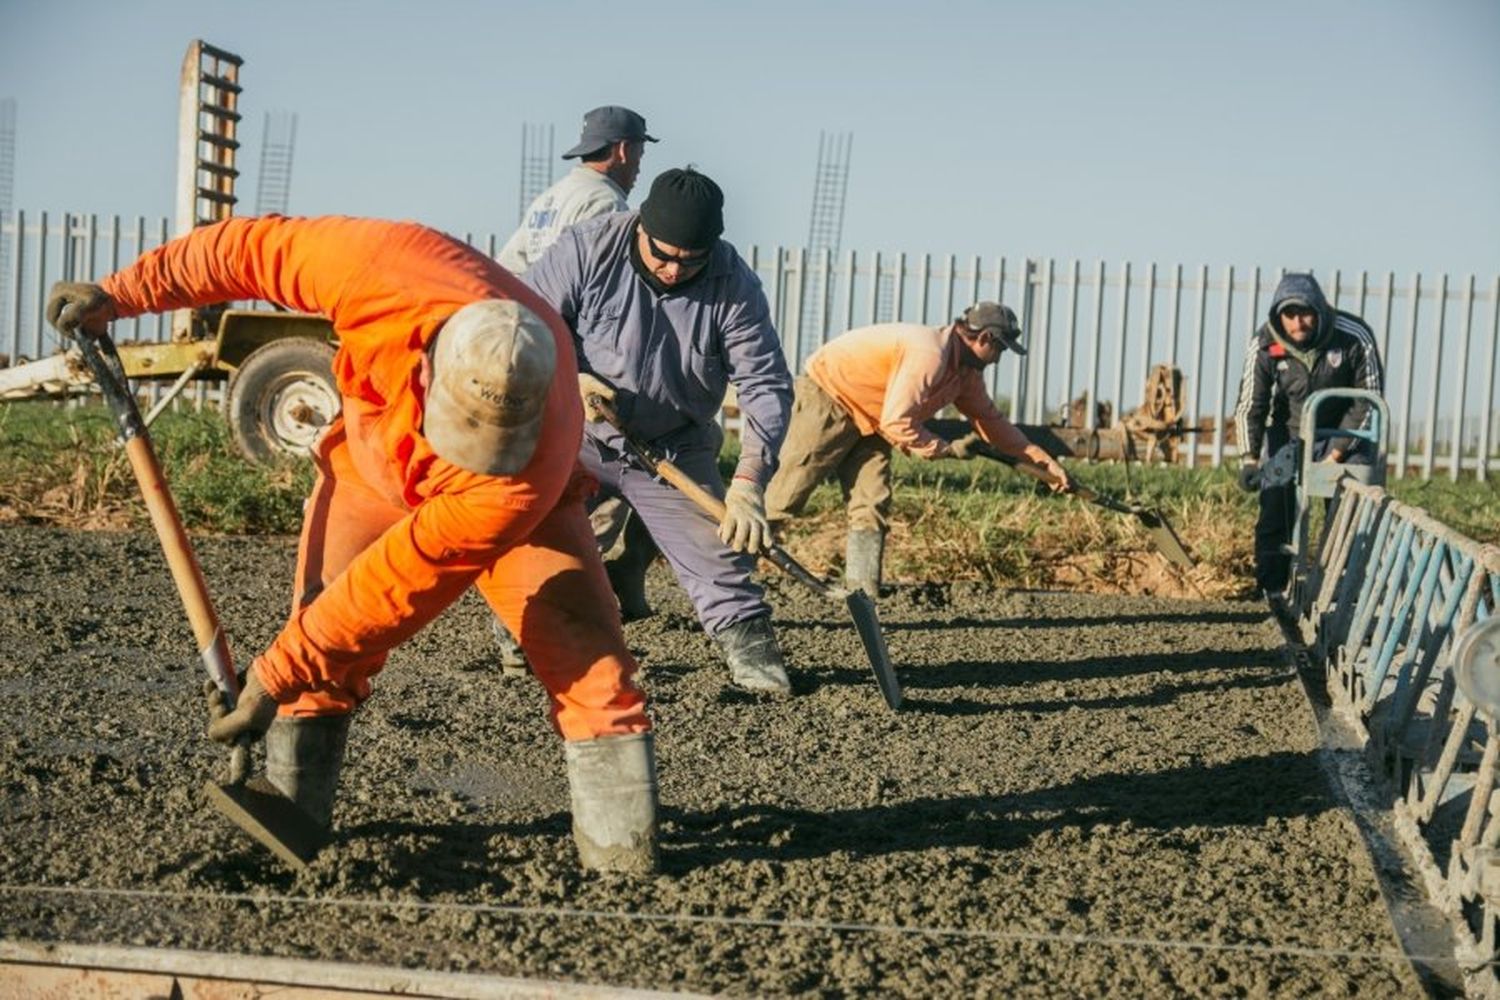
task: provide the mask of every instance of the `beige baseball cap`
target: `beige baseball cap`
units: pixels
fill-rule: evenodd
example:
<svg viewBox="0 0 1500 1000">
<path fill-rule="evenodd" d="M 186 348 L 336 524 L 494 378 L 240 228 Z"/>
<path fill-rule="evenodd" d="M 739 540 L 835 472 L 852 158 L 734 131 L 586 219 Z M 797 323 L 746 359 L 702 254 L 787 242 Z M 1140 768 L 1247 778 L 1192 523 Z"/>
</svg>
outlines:
<svg viewBox="0 0 1500 1000">
<path fill-rule="evenodd" d="M 556 347 L 551 329 L 541 318 L 515 301 L 490 299 L 472 303 L 456 311 L 443 325 L 430 349 L 432 370 L 426 402 L 422 431 L 440 457 L 464 469 L 483 475 L 513 475 L 529 464 L 540 436 L 543 413 L 556 366 Z"/>
</svg>

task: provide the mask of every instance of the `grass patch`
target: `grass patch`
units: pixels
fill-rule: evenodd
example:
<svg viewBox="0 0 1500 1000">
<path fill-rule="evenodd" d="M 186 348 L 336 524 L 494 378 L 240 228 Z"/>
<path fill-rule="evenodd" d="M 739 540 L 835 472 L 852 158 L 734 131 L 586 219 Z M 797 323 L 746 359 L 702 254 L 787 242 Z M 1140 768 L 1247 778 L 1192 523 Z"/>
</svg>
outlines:
<svg viewBox="0 0 1500 1000">
<path fill-rule="evenodd" d="M 0 520 L 19 520 L 85 528 L 147 527 L 149 520 L 125 452 L 115 443 L 116 423 L 102 404 L 67 406 L 29 401 L 0 406 Z M 309 461 L 288 459 L 265 467 L 248 463 L 234 447 L 226 422 L 216 411 L 197 412 L 186 408 L 164 413 L 151 427 L 152 443 L 186 527 L 193 531 L 230 534 L 295 533 L 300 527 L 303 503 L 315 476 Z"/>
<path fill-rule="evenodd" d="M 1008 587 L 1203 596 L 1245 596 L 1251 592 L 1256 498 L 1237 489 L 1231 471 L 1069 463 L 1078 478 L 1098 491 L 1161 509 L 1201 564 L 1186 577 L 1166 565 L 1134 518 L 1049 492 L 999 463 L 984 460 L 928 462 L 898 455 L 886 574 L 892 581 L 967 580 Z M 127 460 L 114 442 L 115 422 L 101 404 L 65 406 L 34 402 L 0 405 L 0 519 L 86 528 L 146 527 L 149 522 Z M 287 534 L 299 530 L 303 502 L 314 480 L 310 462 L 288 459 L 265 467 L 242 459 L 220 414 L 184 409 L 162 415 L 150 433 L 186 526 L 192 531 L 234 534 Z M 1392 480 L 1387 487 L 1396 498 L 1429 511 L 1437 519 L 1479 542 L 1500 542 L 1500 488 L 1493 482 L 1406 479 Z M 784 540 L 790 551 L 817 573 L 836 573 L 842 568 L 846 527 L 838 486 L 826 483 L 815 492 L 805 515 L 790 526 Z M 733 468 L 738 444 L 731 438 L 720 461 L 726 477 Z"/>
</svg>

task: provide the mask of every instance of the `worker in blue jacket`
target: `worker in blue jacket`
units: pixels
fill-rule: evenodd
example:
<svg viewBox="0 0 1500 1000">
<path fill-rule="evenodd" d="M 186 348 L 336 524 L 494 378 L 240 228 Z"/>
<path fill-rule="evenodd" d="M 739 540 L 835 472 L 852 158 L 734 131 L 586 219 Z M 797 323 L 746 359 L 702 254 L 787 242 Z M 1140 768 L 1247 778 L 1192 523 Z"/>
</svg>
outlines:
<svg viewBox="0 0 1500 1000">
<path fill-rule="evenodd" d="M 669 458 L 701 486 L 723 499 L 728 513 L 717 525 L 680 491 L 660 481 L 635 462 L 618 431 L 589 410 L 580 459 L 601 483 L 600 498 L 619 495 L 633 507 L 684 587 L 704 627 L 720 646 L 736 685 L 759 692 L 787 694 L 791 688 L 762 589 L 750 579 L 756 555 L 771 542 L 763 495 L 788 425 L 793 383 L 759 278 L 723 239 L 723 193 L 711 178 L 690 168 L 668 170 L 656 178 L 639 212 L 611 214 L 571 227 L 530 269 L 523 279 L 558 311 L 573 332 L 583 393 L 608 399 L 630 436 Z M 732 382 L 741 414 L 740 457 L 726 491 L 716 464 L 723 436 L 716 419 Z"/>
</svg>

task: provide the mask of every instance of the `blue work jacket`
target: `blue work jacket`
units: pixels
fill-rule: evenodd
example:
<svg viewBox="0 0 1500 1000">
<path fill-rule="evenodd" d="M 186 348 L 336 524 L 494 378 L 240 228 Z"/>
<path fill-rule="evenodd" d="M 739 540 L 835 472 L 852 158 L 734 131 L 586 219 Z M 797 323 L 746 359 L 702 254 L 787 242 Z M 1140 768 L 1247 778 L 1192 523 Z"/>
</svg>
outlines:
<svg viewBox="0 0 1500 1000">
<path fill-rule="evenodd" d="M 730 383 L 735 386 L 741 417 L 741 456 L 735 474 L 764 485 L 772 474 L 787 427 L 792 398 L 792 380 L 759 279 L 728 242 L 717 240 L 705 273 L 682 288 L 659 293 L 634 269 L 629 252 L 639 216 L 634 212 L 597 217 L 567 229 L 522 279 L 559 312 L 574 334 L 580 370 L 593 373 L 617 389 L 615 408 L 631 436 L 668 452 L 714 439 L 717 417 Z M 625 451 L 616 431 L 604 423 L 590 422 L 584 432 L 618 453 Z"/>
</svg>

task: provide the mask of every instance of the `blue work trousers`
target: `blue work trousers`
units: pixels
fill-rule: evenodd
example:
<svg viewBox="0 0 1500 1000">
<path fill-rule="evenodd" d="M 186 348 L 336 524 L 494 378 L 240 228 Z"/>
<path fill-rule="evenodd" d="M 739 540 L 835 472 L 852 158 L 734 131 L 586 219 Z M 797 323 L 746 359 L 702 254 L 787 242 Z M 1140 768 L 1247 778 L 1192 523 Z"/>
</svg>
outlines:
<svg viewBox="0 0 1500 1000">
<path fill-rule="evenodd" d="M 718 523 L 674 487 L 653 477 L 628 456 L 623 456 L 586 434 L 580 456 L 582 463 L 600 482 L 600 490 L 592 501 L 596 505 L 611 496 L 620 496 L 634 509 L 686 591 L 705 630 L 712 636 L 740 621 L 771 614 L 762 588 L 750 578 L 757 557 L 732 551 L 718 537 Z M 679 444 L 668 458 L 695 482 L 722 500 L 725 490 L 718 468 L 718 433 L 696 443 Z"/>
</svg>

